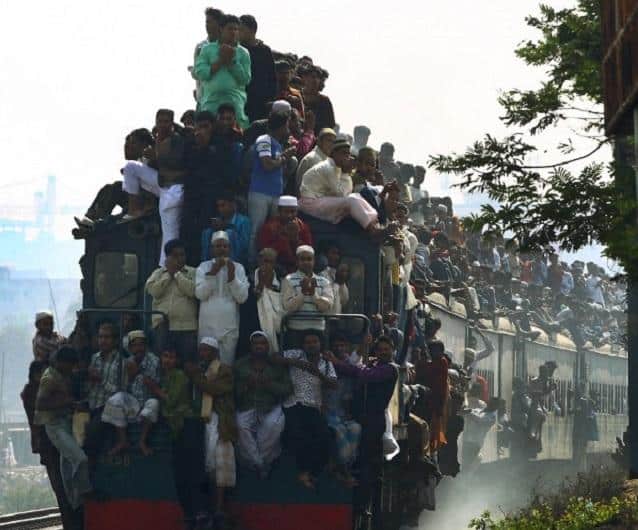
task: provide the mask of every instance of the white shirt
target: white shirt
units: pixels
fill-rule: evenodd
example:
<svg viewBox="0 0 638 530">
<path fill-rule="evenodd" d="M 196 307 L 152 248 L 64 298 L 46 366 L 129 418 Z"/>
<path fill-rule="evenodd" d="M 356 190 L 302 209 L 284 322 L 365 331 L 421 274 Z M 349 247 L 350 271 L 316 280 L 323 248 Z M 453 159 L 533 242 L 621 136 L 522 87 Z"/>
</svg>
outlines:
<svg viewBox="0 0 638 530">
<path fill-rule="evenodd" d="M 306 371 L 291 366 L 289 369 L 293 389 L 293 393 L 284 401 L 283 406 L 287 408 L 300 404 L 306 406 L 321 409 L 323 399 L 322 390 L 322 383 L 319 377 L 313 375 Z M 318 362 L 318 370 L 327 377 L 333 379 L 337 378 L 334 366 L 329 362 L 322 358 Z M 282 353 L 286 359 L 300 359 L 308 362 L 307 354 L 302 350 L 289 350 Z"/>
<path fill-rule="evenodd" d="M 321 162 L 325 161 L 329 156 L 323 152 L 318 145 L 304 157 L 299 164 L 296 175 L 297 182 L 300 183 L 305 172 Z"/>
<path fill-rule="evenodd" d="M 336 164 L 333 159 L 329 158 L 309 169 L 303 176 L 300 188 L 300 196 L 304 198 L 311 198 L 315 199 L 325 197 L 347 197 L 353 190 L 353 184 L 350 175 L 343 173 L 341 169 Z"/>
<path fill-rule="evenodd" d="M 349 291 L 348 287 L 345 283 L 341 285 L 336 283 L 336 269 L 332 267 L 328 266 L 319 274 L 328 280 L 333 288 L 334 300 L 332 312 L 336 314 L 341 314 L 343 307 L 349 302 Z"/>
<path fill-rule="evenodd" d="M 560 290 L 562 294 L 566 295 L 570 294 L 574 287 L 574 282 L 572 274 L 568 271 L 563 271 L 562 276 Z"/>
<path fill-rule="evenodd" d="M 586 283 L 587 295 L 596 303 L 600 304 L 605 308 L 605 302 L 603 293 L 602 289 L 600 285 L 601 279 L 598 275 L 592 275 L 587 278 Z"/>
</svg>

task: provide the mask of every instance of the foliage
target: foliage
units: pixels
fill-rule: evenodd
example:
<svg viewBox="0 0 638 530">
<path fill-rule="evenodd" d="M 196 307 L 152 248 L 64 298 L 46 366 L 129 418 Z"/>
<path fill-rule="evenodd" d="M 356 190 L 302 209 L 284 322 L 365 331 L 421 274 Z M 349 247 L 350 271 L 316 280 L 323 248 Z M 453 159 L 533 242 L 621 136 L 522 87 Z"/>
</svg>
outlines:
<svg viewBox="0 0 638 530">
<path fill-rule="evenodd" d="M 634 501 L 615 497 L 608 501 L 594 502 L 587 498 L 580 497 L 572 500 L 563 514 L 556 516 L 549 506 L 542 506 L 520 515 L 506 517 L 499 521 L 494 520 L 489 512 L 485 512 L 482 516 L 472 521 L 469 527 L 475 530 L 593 530 L 604 524 L 618 524 L 620 528 L 634 528 L 638 521 L 638 506 Z"/>
<path fill-rule="evenodd" d="M 546 79 L 537 90 L 509 90 L 498 99 L 505 112 L 501 119 L 513 132 L 500 140 L 489 133 L 460 154 L 431 156 L 430 167 L 461 176 L 460 188 L 471 193 L 483 193 L 500 206 L 483 205 L 479 212 L 464 221 L 469 230 L 512 234 L 521 243 L 523 250 L 536 250 L 555 243 L 561 250 L 574 251 L 595 242 L 605 243 L 609 257 L 620 260 L 628 272 L 638 268 L 632 262 L 638 254 L 638 234 L 635 228 L 635 206 L 631 171 L 614 165 L 591 162 L 581 169 L 569 170 L 571 164 L 586 160 L 606 146 L 608 141 L 601 133 L 603 125 L 600 67 L 602 54 L 600 23 L 600 3 L 596 0 L 578 0 L 575 7 L 559 10 L 541 4 L 539 15 L 526 17 L 526 24 L 542 33 L 539 40 L 523 42 L 514 52 L 530 66 L 546 68 Z M 592 145 L 582 153 L 575 153 L 571 137 L 562 141 L 551 156 L 555 158 L 545 165 L 531 165 L 528 160 L 542 151 L 532 140 L 551 125 L 568 125 L 574 134 L 585 138 Z"/>
<path fill-rule="evenodd" d="M 12 513 L 55 506 L 56 501 L 50 486 L 44 474 L 40 472 L 38 477 L 32 476 L 0 476 L 0 514 Z"/>
</svg>

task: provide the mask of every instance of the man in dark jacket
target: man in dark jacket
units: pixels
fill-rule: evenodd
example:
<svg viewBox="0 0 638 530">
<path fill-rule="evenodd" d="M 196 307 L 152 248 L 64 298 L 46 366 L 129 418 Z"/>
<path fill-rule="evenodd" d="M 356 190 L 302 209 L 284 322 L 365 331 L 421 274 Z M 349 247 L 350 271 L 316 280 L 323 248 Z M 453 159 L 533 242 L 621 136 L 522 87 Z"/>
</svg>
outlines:
<svg viewBox="0 0 638 530">
<path fill-rule="evenodd" d="M 274 61 L 271 49 L 260 40 L 256 39 L 256 34 L 258 27 L 256 19 L 251 15 L 241 15 L 240 20 L 240 42 L 249 52 L 251 60 L 251 81 L 247 88 L 247 98 L 246 111 L 251 122 L 260 119 L 265 119 L 268 115 L 268 103 L 274 100 L 277 88 Z"/>
</svg>

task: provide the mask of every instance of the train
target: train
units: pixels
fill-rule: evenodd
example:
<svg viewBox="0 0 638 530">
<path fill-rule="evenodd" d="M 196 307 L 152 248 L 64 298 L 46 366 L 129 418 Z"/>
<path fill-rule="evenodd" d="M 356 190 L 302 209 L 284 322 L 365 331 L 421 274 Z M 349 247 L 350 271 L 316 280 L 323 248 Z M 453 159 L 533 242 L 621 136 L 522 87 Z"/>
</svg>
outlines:
<svg viewBox="0 0 638 530">
<path fill-rule="evenodd" d="M 384 464 L 383 477 L 375 493 L 370 511 L 363 517 L 354 511 L 352 490 L 344 488 L 326 472 L 320 479 L 316 492 L 302 490 L 295 479 L 294 462 L 284 454 L 270 478 L 264 481 L 240 472 L 232 498 L 234 517 L 240 530 L 324 530 L 395 530 L 407 522 L 413 522 L 423 506 L 421 502 L 427 482 L 420 455 L 427 450 L 427 429 L 407 413 L 402 389 L 408 378 L 406 367 L 400 367 L 399 379 L 390 405 L 394 434 L 401 449 L 399 455 Z M 627 353 L 610 348 L 579 351 L 570 339 L 560 334 L 549 336 L 540 330 L 535 340 L 522 339 L 508 319 L 500 317 L 496 322 L 482 321 L 482 327 L 495 346 L 495 352 L 478 364 L 479 373 L 488 381 L 490 395 L 501 397 L 510 408 L 514 377 L 529 379 L 545 361 L 554 360 L 558 366 L 555 376 L 557 383 L 556 399 L 560 412 L 550 415 L 543 430 L 543 444 L 539 459 L 571 459 L 573 450 L 574 392 L 585 373 L 589 388 L 600 396 L 598 415 L 598 440 L 587 445 L 588 453 L 612 452 L 615 439 L 627 426 Z M 151 300 L 144 290 L 145 280 L 157 266 L 161 241 L 160 220 L 156 213 L 128 222 L 97 223 L 94 230 L 84 235 L 85 251 L 81 259 L 83 307 L 78 317 L 85 329 L 95 331 L 98 322 L 106 317 L 121 322 L 125 314 L 138 314 L 145 329 L 150 330 Z M 96 497 L 85 506 L 86 529 L 92 530 L 153 528 L 157 530 L 179 530 L 182 526 L 182 516 L 172 478 L 170 446 L 167 430 L 160 425 L 152 433 L 153 455 L 144 458 L 133 449 L 120 457 L 109 457 L 105 446 L 98 459 L 95 471 Z M 350 220 L 334 225 L 306 216 L 318 248 L 329 242 L 337 244 L 342 250 L 343 259 L 350 267 L 348 314 L 331 316 L 332 324 L 356 335 L 365 333 L 369 315 L 380 313 L 393 305 L 392 291 L 383 280 L 385 267 L 382 244 L 364 236 L 360 227 Z M 468 320 L 463 303 L 434 292 L 428 299 L 432 316 L 442 321 L 439 335 L 451 356 L 460 362 L 475 324 Z M 481 451 L 484 462 L 508 458 L 508 450 L 501 447 L 496 430 L 492 428 Z M 134 425 L 129 436 L 134 439 L 137 433 Z"/>
</svg>

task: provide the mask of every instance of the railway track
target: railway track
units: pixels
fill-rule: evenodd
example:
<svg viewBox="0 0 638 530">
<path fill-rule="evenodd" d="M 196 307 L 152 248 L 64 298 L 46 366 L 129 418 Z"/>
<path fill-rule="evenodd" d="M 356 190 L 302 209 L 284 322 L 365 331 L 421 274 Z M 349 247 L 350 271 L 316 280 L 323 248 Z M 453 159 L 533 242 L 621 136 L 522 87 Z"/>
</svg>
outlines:
<svg viewBox="0 0 638 530">
<path fill-rule="evenodd" d="M 4 515 L 0 515 L 0 530 L 18 530 L 47 529 L 52 528 L 61 527 L 61 520 L 58 508 L 41 509 Z"/>
</svg>

